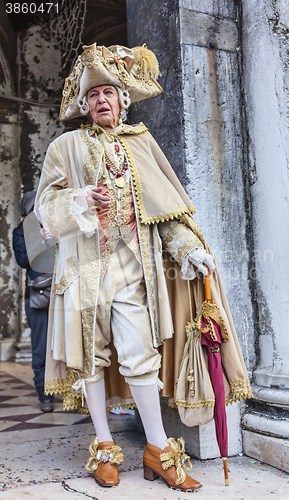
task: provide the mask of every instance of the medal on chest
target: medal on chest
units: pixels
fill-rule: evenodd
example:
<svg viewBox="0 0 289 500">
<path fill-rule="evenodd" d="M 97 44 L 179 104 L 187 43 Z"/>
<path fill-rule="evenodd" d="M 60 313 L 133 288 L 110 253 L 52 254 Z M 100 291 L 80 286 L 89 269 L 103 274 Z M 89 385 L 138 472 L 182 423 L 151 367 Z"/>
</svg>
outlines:
<svg viewBox="0 0 289 500">
<path fill-rule="evenodd" d="M 116 176 L 114 180 L 115 183 L 117 187 L 122 188 L 125 186 L 125 181 L 124 177 L 121 176 L 119 177 Z"/>
</svg>

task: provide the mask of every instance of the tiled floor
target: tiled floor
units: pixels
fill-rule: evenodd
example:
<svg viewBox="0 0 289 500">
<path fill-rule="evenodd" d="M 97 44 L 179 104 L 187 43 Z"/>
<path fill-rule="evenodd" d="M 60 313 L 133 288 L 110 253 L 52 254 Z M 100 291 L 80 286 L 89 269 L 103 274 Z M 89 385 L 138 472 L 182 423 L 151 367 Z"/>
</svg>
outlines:
<svg viewBox="0 0 289 500">
<path fill-rule="evenodd" d="M 169 490 L 162 480 L 158 479 L 153 483 L 143 480 L 142 461 L 143 451 L 146 443 L 144 435 L 134 430 L 134 418 L 129 415 L 109 415 L 109 425 L 117 444 L 122 447 L 125 459 L 120 466 L 120 484 L 117 488 L 107 489 L 98 487 L 91 474 L 83 468 L 88 458 L 88 447 L 95 434 L 90 417 L 72 412 L 63 412 L 61 400 L 55 400 L 55 411 L 49 415 L 40 412 L 37 396 L 33 384 L 33 373 L 29 364 L 1 363 L 0 362 L 0 500 L 20 500 L 28 498 L 32 500 L 79 500 L 87 498 L 102 500 L 130 500 L 148 498 L 155 500 L 188 500 L 191 495 Z M 203 483 L 203 487 L 196 495 L 204 500 L 224 498 L 231 500 L 289 500 L 289 475 L 279 470 L 245 456 L 229 458 L 228 464 L 229 468 L 230 485 L 227 489 L 224 485 L 221 459 L 202 461 L 192 459 L 193 467 L 191 475 Z"/>
<path fill-rule="evenodd" d="M 16 431 L 34 429 L 38 429 L 63 425 L 77 425 L 83 423 L 91 423 L 90 417 L 86 415 L 80 415 L 75 411 L 63 412 L 61 399 L 55 398 L 54 404 L 55 408 L 53 413 L 42 413 L 39 408 L 39 403 L 36 391 L 32 383 L 28 383 L 24 380 L 8 372 L 7 369 L 14 368 L 10 366 L 6 366 L 6 372 L 4 367 L 0 372 L 0 433 L 10 431 Z M 31 370 L 29 365 L 21 365 L 28 376 Z"/>
<path fill-rule="evenodd" d="M 94 429 L 90 416 L 79 414 L 75 411 L 62 411 L 62 399 L 54 398 L 54 413 L 44 413 L 40 411 L 38 398 L 33 383 L 33 374 L 30 364 L 7 363 L 1 362 L 0 367 L 0 491 L 20 486 L 89 476 L 84 467 L 89 455 L 88 450 L 89 444 L 95 436 Z M 127 459 L 122 468 L 123 471 L 133 468 L 142 468 L 142 453 L 145 446 L 145 440 L 143 435 L 136 432 L 133 427 L 133 417 L 129 415 L 116 415 L 108 414 L 110 427 L 120 446 L 124 445 L 126 433 L 130 435 L 131 448 L 127 453 Z"/>
</svg>

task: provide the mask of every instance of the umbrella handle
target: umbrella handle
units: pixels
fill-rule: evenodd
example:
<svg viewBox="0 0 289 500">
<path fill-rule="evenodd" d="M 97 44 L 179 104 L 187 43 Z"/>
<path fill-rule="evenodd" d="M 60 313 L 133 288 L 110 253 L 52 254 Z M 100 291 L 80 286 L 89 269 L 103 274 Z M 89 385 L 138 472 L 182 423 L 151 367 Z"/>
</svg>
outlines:
<svg viewBox="0 0 289 500">
<path fill-rule="evenodd" d="M 208 273 L 207 276 L 204 276 L 204 280 L 205 296 L 205 300 L 211 302 L 212 302 L 211 294 L 210 279 L 210 275 L 209 270 L 207 266 L 208 265 L 204 265 L 204 266 L 207 270 Z"/>
</svg>

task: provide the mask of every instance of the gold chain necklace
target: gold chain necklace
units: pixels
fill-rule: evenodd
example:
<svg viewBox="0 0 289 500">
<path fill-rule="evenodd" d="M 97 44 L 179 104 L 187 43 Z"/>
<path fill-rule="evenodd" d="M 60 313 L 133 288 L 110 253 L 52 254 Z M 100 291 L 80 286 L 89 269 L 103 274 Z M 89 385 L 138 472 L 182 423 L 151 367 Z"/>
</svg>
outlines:
<svg viewBox="0 0 289 500">
<path fill-rule="evenodd" d="M 124 160 L 122 165 L 121 166 L 121 171 L 119 167 L 115 172 L 113 168 L 114 164 L 113 162 L 113 166 L 111 165 L 109 161 L 108 155 L 107 155 L 105 151 L 104 156 L 104 165 L 103 169 L 108 171 L 111 177 L 113 177 L 115 184 L 118 188 L 122 188 L 125 186 L 126 182 L 124 175 L 128 169 L 128 163 L 126 157 L 124 157 Z"/>
<path fill-rule="evenodd" d="M 122 164 L 118 165 L 109 157 L 106 151 L 104 151 L 104 154 L 106 162 L 109 166 L 111 166 L 116 173 L 120 173 L 123 169 L 125 161 L 125 157 L 123 160 Z"/>
</svg>

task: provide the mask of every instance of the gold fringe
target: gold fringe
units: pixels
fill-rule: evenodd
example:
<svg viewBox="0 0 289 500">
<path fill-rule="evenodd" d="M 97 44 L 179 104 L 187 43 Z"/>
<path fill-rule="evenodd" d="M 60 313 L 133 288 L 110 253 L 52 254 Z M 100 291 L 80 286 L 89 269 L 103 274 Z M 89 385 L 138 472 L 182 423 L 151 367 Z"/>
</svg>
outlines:
<svg viewBox="0 0 289 500">
<path fill-rule="evenodd" d="M 212 340 L 216 342 L 217 340 L 213 322 L 211 321 L 212 319 L 217 323 L 221 330 L 222 339 L 225 342 L 229 340 L 229 334 L 224 321 L 222 317 L 216 304 L 210 302 L 204 301 L 202 305 L 201 312 L 197 320 L 197 326 L 200 332 L 199 339 L 201 342 L 201 334 L 209 331 L 211 336 Z M 201 326 L 203 317 L 207 320 L 207 324 L 203 329 Z"/>
<path fill-rule="evenodd" d="M 136 409 L 137 407 L 135 403 L 131 403 L 129 404 L 120 404 L 112 406 L 108 406 L 106 407 L 106 411 L 109 411 L 113 409 Z"/>
<path fill-rule="evenodd" d="M 82 398 L 80 393 L 72 392 L 71 387 L 78 379 L 77 373 L 72 370 L 68 368 L 68 371 L 71 371 L 65 379 L 61 379 L 45 382 L 45 394 L 62 394 L 63 398 L 63 410 L 66 411 L 76 409 L 79 414 L 89 414 L 89 411 L 87 407 L 82 407 Z M 230 382 L 231 394 L 225 400 L 226 407 L 227 406 L 243 399 L 249 399 L 253 397 L 249 381 L 244 378 L 237 381 Z M 168 406 L 172 408 L 182 407 L 187 408 L 214 407 L 215 403 L 215 399 L 207 399 L 205 400 L 192 401 L 182 400 L 177 400 L 174 402 L 168 402 Z M 127 404 L 120 404 L 106 407 L 107 411 L 120 408 L 129 409 L 135 409 L 136 407 L 135 403 L 131 403 Z"/>
<path fill-rule="evenodd" d="M 200 240 L 203 244 L 205 248 L 206 249 L 207 249 L 207 245 L 204 237 L 197 225 L 195 221 L 190 214 L 184 213 L 183 213 L 177 218 L 187 226 L 191 228 L 194 233 Z M 192 213 L 194 213 L 196 212 L 194 208 L 194 212 L 190 212 Z"/>
<path fill-rule="evenodd" d="M 243 378 L 236 381 L 229 382 L 231 390 L 229 397 L 225 398 L 225 405 L 227 406 L 243 399 L 249 399 L 253 398 L 250 383 L 247 379 Z M 215 406 L 215 399 L 207 399 L 205 400 L 194 401 L 182 400 L 177 400 L 174 402 L 169 402 L 168 406 L 172 408 L 176 408 L 179 406 L 187 408 L 211 407 Z"/>
<path fill-rule="evenodd" d="M 76 410 L 81 414 L 89 414 L 89 410 L 86 406 L 82 406 L 82 395 L 74 391 L 71 387 L 79 378 L 81 375 L 84 379 L 90 375 L 79 370 L 79 371 L 74 370 L 71 368 L 67 368 L 67 374 L 66 378 L 62 379 L 53 380 L 45 381 L 45 395 L 59 394 L 63 396 L 63 411 Z M 106 407 L 106 410 L 121 408 L 128 409 L 135 409 L 136 407 L 135 403 L 130 403 L 126 404 L 121 404 L 109 406 Z"/>
<path fill-rule="evenodd" d="M 117 136 L 122 135 L 138 135 L 148 131 L 148 128 L 142 123 L 135 127 L 132 127 L 126 126 L 116 133 Z"/>
<path fill-rule="evenodd" d="M 166 214 L 148 217 L 146 216 L 142 190 L 141 184 L 138 171 L 131 151 L 129 146 L 124 137 L 119 137 L 119 141 L 124 149 L 128 159 L 133 183 L 135 195 L 140 217 L 141 223 L 146 224 L 156 223 L 168 221 L 171 219 L 179 219 L 181 215 L 186 214 L 190 214 L 195 213 L 195 209 L 193 206 L 189 207 L 185 206 Z"/>
<path fill-rule="evenodd" d="M 254 397 L 251 390 L 250 382 L 244 378 L 236 381 L 230 381 L 230 386 L 232 395 L 231 398 L 234 402 L 235 401 L 248 398 L 249 399 L 253 398 Z"/>
<path fill-rule="evenodd" d="M 44 391 L 46 395 L 58 394 L 62 395 L 63 399 L 63 410 L 67 411 L 76 409 L 78 413 L 85 414 L 89 414 L 88 407 L 82 407 L 82 398 L 81 394 L 76 392 L 71 388 L 74 383 L 78 380 L 80 376 L 84 378 L 90 376 L 87 373 L 67 367 L 66 372 L 67 374 L 65 378 L 54 380 L 46 380 L 45 383 L 45 391 Z"/>
<path fill-rule="evenodd" d="M 142 123 L 141 123 L 134 127 L 124 124 L 124 127 L 119 131 L 114 134 L 112 134 L 107 131 L 105 132 L 109 135 L 113 137 L 116 135 L 116 136 L 123 135 L 138 135 L 148 131 L 148 128 Z M 95 125 L 83 124 L 81 124 L 80 129 L 81 131 L 91 130 L 95 131 L 99 135 L 102 131 L 99 126 Z"/>
<path fill-rule="evenodd" d="M 175 403 L 169 403 L 169 406 L 173 407 L 177 407 L 180 406 L 186 408 L 192 408 L 207 407 L 211 407 L 215 406 L 215 400 L 213 399 L 207 399 L 205 400 L 194 401 L 180 400 L 176 400 Z"/>
<path fill-rule="evenodd" d="M 46 380 L 45 383 L 45 393 L 46 395 L 53 394 L 61 394 L 71 390 L 71 386 L 79 379 L 77 372 L 75 370 L 74 372 L 72 368 L 66 368 L 67 375 L 64 379 L 50 380 Z M 85 375 L 88 376 L 90 375 Z"/>
</svg>

